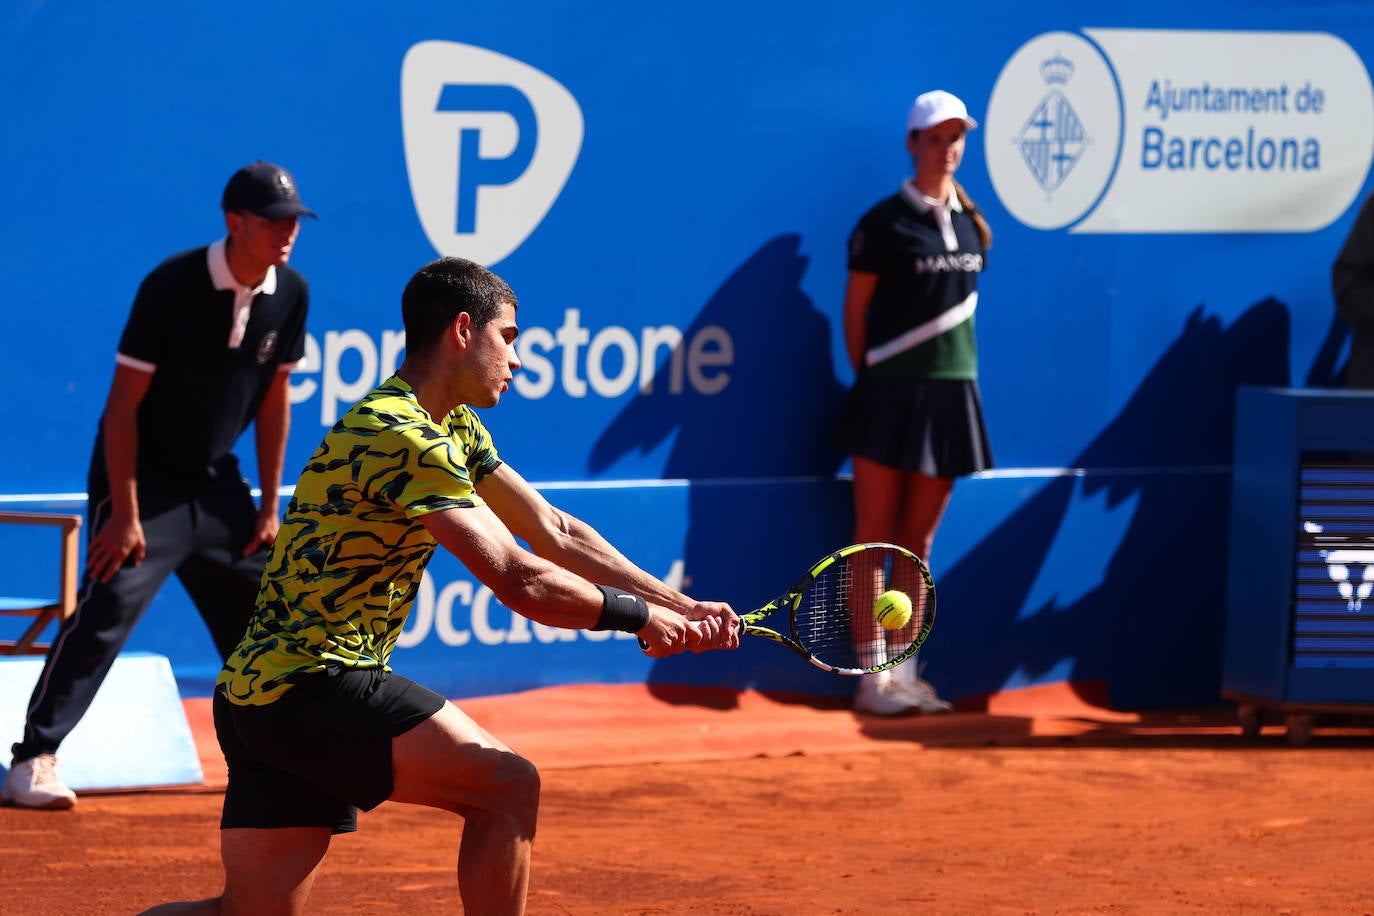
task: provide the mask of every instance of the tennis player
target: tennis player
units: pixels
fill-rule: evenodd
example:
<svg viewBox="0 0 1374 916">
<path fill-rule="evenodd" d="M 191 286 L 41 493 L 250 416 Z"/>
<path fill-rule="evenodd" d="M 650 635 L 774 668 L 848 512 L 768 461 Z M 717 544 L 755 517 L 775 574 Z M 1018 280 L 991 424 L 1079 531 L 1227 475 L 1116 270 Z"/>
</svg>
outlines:
<svg viewBox="0 0 1374 916">
<path fill-rule="evenodd" d="M 387 664 L 436 543 L 452 553 L 509 608 L 548 626 L 637 633 L 652 657 L 738 646 L 737 615 L 726 603 L 694 601 L 634 565 L 591 527 L 555 508 L 500 458 L 475 409 L 495 406 L 518 368 L 516 298 L 507 283 L 474 262 L 445 257 L 424 267 L 409 281 L 401 300 L 408 352 L 399 370 L 352 408 L 328 433 L 302 473 L 269 559 L 253 622 L 222 670 L 213 701 L 216 731 L 229 769 L 221 826 L 225 888 L 216 899 L 158 907 L 149 912 L 301 913 L 333 834 L 356 830 L 358 808 L 369 810 L 386 799 L 441 808 L 464 817 L 456 878 L 466 913 L 523 914 L 540 789 L 537 769 L 441 696 L 391 671 Z"/>
</svg>

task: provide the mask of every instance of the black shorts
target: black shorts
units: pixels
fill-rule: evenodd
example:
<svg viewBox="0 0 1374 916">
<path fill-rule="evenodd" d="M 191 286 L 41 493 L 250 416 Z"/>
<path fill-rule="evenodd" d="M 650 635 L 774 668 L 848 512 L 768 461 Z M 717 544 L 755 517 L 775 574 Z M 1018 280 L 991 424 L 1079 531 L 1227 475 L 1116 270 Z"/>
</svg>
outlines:
<svg viewBox="0 0 1374 916">
<path fill-rule="evenodd" d="M 974 380 L 894 379 L 861 375 L 850 391 L 836 430 L 835 445 L 847 454 L 860 456 L 885 466 L 942 478 L 955 478 L 991 469 L 993 463 L 978 385 Z"/>
<path fill-rule="evenodd" d="M 229 770 L 220 828 L 330 827 L 335 834 L 357 830 L 357 809 L 371 810 L 393 793 L 392 740 L 434 715 L 446 704 L 442 696 L 403 677 L 376 668 L 358 669 L 333 666 L 296 684 L 274 702 L 263 706 L 238 706 L 217 690 L 213 700 L 214 727 Z"/>
</svg>

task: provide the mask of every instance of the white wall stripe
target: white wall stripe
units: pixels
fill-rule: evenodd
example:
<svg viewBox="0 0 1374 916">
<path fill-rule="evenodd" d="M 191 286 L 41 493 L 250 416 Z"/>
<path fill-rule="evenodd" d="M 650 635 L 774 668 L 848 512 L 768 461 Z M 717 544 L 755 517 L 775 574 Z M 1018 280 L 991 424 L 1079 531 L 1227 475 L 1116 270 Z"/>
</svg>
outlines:
<svg viewBox="0 0 1374 916">
<path fill-rule="evenodd" d="M 979 479 L 1029 479 L 1071 477 L 1107 477 L 1122 476 L 1141 477 L 1231 473 L 1232 467 L 1228 465 L 1203 466 L 1088 468 L 1029 467 L 1025 468 L 1000 468 L 969 475 Z M 538 490 L 602 490 L 751 484 L 825 482 L 833 480 L 850 481 L 853 475 L 840 474 L 833 477 L 725 478 L 684 479 L 634 479 L 591 481 L 530 481 Z M 0 495 L 1 504 L 86 502 L 86 493 L 14 493 Z M 294 492 L 294 487 L 283 487 L 280 494 L 289 498 Z M 252 495 L 259 497 L 261 492 L 255 488 Z"/>
</svg>

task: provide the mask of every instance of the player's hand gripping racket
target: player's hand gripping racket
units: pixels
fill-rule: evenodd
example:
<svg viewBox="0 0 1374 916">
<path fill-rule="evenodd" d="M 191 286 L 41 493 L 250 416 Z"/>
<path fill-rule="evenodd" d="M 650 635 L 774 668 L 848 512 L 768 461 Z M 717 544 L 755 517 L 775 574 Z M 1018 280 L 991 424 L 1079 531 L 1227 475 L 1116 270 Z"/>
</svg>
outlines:
<svg viewBox="0 0 1374 916">
<path fill-rule="evenodd" d="M 883 543 L 861 543 L 842 548 L 815 563 L 788 591 L 756 611 L 741 616 L 741 634 L 767 638 L 790 648 L 817 667 L 833 673 L 856 676 L 892 668 L 913 657 L 932 629 L 935 611 L 934 581 L 921 558 L 899 546 Z M 879 597 L 892 592 L 902 592 L 910 602 L 910 620 L 899 623 L 902 613 L 880 625 L 876 611 Z M 775 617 L 777 629 L 759 625 L 765 619 Z"/>
</svg>

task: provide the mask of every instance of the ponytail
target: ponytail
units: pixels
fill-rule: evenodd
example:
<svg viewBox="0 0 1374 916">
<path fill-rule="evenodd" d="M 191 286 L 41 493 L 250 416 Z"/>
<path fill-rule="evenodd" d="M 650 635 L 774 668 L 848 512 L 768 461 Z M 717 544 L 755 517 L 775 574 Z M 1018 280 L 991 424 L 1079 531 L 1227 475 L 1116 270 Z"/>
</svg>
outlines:
<svg viewBox="0 0 1374 916">
<path fill-rule="evenodd" d="M 983 248 L 985 252 L 990 249 L 992 242 L 992 236 L 990 227 L 979 209 L 968 196 L 963 188 L 958 182 L 954 182 L 954 188 L 956 196 L 963 210 L 972 217 Z"/>
</svg>

